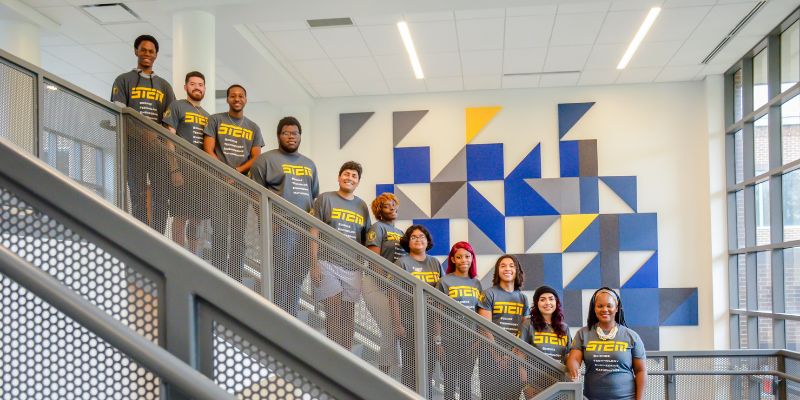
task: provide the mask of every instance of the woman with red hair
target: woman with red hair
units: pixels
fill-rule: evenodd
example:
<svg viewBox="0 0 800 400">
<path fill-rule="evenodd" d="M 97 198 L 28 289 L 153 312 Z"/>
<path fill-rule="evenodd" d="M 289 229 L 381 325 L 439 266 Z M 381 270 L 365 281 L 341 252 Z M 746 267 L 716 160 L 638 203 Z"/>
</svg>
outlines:
<svg viewBox="0 0 800 400">
<path fill-rule="evenodd" d="M 475 352 L 475 340 L 470 338 L 470 330 L 455 326 L 451 329 L 447 329 L 448 322 L 442 321 L 440 326 L 441 336 L 438 340 L 443 349 L 443 355 L 441 362 L 444 381 L 444 400 L 455 399 L 456 387 L 459 391 L 459 399 L 472 399 L 471 383 L 477 356 Z M 461 241 L 453 245 L 447 260 L 447 273 L 437 284 L 438 289 L 462 305 L 475 312 L 483 290 L 480 281 L 476 278 L 477 270 L 474 250 L 469 243 Z M 473 325 L 465 317 L 461 322 L 468 326 Z"/>
</svg>

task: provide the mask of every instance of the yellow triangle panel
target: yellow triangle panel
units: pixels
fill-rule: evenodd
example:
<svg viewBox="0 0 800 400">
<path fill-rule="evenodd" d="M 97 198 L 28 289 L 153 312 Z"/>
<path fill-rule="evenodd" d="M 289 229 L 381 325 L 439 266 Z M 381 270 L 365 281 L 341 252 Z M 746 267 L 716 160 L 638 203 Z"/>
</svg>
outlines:
<svg viewBox="0 0 800 400">
<path fill-rule="evenodd" d="M 494 117 L 501 109 L 501 106 L 493 106 L 491 107 L 484 107 L 466 108 L 466 143 L 470 143 L 477 135 Z"/>
<path fill-rule="evenodd" d="M 572 215 L 561 215 L 561 242 L 562 252 L 572 244 L 584 231 L 598 216 L 598 214 L 576 214 Z"/>
</svg>

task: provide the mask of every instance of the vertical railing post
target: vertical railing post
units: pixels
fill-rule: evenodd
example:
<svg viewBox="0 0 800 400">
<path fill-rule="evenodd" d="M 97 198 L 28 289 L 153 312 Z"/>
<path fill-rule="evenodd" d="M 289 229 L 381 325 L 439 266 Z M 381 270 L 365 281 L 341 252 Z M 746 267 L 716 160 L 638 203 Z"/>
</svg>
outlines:
<svg viewBox="0 0 800 400">
<path fill-rule="evenodd" d="M 415 349 L 417 392 L 425 398 L 428 398 L 428 387 L 430 383 L 428 377 L 427 367 L 428 363 L 427 340 L 427 329 L 426 306 L 424 292 L 422 285 L 426 283 L 421 282 L 415 282 L 414 289 L 414 329 L 410 332 L 406 332 L 407 335 L 412 334 L 415 345 Z"/>
<path fill-rule="evenodd" d="M 34 111 L 36 116 L 36 128 L 34 131 L 34 136 L 32 146 L 32 153 L 36 158 L 40 158 L 40 142 L 44 132 L 44 103 L 43 96 L 45 88 L 42 74 L 36 71 L 36 85 L 35 89 L 36 103 L 36 110 Z"/>
<path fill-rule="evenodd" d="M 273 233 L 272 209 L 270 201 L 266 193 L 261 193 L 261 204 L 262 226 L 261 233 L 262 259 L 261 264 L 262 294 L 269 301 L 274 302 L 274 275 L 273 254 L 273 249 L 272 245 Z"/>
<path fill-rule="evenodd" d="M 777 387 L 776 399 L 788 399 L 787 394 L 787 379 L 778 379 L 776 376 L 777 382 L 776 389 Z M 785 355 L 779 354 L 777 358 L 778 362 L 778 371 L 786 373 L 786 360 Z"/>
<path fill-rule="evenodd" d="M 127 202 L 127 197 L 126 193 L 127 185 L 127 167 L 128 163 L 127 156 L 127 140 L 126 119 L 124 113 L 117 113 L 117 144 L 116 165 L 118 169 L 116 174 L 117 204 L 124 212 L 129 213 L 129 208 Z"/>
<path fill-rule="evenodd" d="M 666 395 L 666 400 L 676 400 L 676 375 L 665 375 Z M 665 370 L 674 370 L 675 368 L 674 356 L 668 355 L 666 358 Z"/>
</svg>

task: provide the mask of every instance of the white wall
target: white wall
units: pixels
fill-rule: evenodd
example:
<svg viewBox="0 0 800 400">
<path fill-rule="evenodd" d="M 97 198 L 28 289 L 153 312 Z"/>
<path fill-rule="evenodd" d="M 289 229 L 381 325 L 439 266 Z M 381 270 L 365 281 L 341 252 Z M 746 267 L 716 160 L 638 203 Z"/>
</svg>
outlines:
<svg viewBox="0 0 800 400">
<path fill-rule="evenodd" d="M 465 143 L 465 107 L 501 105 L 503 109 L 471 143 L 504 143 L 506 175 L 538 143 L 542 144 L 542 178 L 559 178 L 557 114 L 557 103 L 593 101 L 597 103 L 564 139 L 598 139 L 599 175 L 637 175 L 639 212 L 658 212 L 660 287 L 699 287 L 699 327 L 662 327 L 660 340 L 662 350 L 710 349 L 714 347 L 714 316 L 712 310 L 712 291 L 709 171 L 709 131 L 704 84 L 700 82 L 568 88 L 503 90 L 432 94 L 320 99 L 311 111 L 313 129 L 306 129 L 303 151 L 315 160 L 320 171 L 321 191 L 335 190 L 338 167 L 345 161 L 353 159 L 363 163 L 364 175 L 357 193 L 369 203 L 374 196 L 374 184 L 393 182 L 392 145 L 392 112 L 404 110 L 431 110 L 399 146 L 431 146 L 431 177 L 435 176 Z M 343 149 L 339 149 L 339 113 L 371 111 L 377 112 Z M 515 248 L 521 240 L 521 233 L 508 232 L 508 245 Z M 311 146 L 307 145 L 306 136 L 314 137 Z"/>
</svg>

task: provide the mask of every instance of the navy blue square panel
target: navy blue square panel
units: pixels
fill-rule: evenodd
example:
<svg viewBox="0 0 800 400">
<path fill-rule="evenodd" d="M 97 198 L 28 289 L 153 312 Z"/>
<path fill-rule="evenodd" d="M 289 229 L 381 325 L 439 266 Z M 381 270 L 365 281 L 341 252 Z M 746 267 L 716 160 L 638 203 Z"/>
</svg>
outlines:
<svg viewBox="0 0 800 400">
<path fill-rule="evenodd" d="M 450 250 L 450 234 L 449 219 L 414 219 L 412 224 L 417 224 L 425 226 L 428 230 L 432 237 L 434 246 L 426 253 L 433 256 L 448 255 Z"/>
<path fill-rule="evenodd" d="M 471 181 L 504 180 L 504 171 L 503 144 L 472 144 L 466 145 L 467 157 L 467 179 Z"/>
<path fill-rule="evenodd" d="M 628 289 L 620 289 L 620 291 L 625 317 L 627 324 L 633 326 L 659 326 L 660 293 L 658 288 Z"/>
<path fill-rule="evenodd" d="M 619 233 L 619 243 L 621 251 L 658 250 L 657 221 L 657 215 L 654 213 L 641 213 L 637 214 L 620 214 L 618 219 Z"/>
<path fill-rule="evenodd" d="M 430 147 L 404 147 L 402 148 L 394 148 L 394 184 L 415 183 L 430 183 Z"/>
<path fill-rule="evenodd" d="M 394 193 L 394 185 L 392 184 L 376 184 L 376 192 L 375 196 L 377 197 L 383 193 Z"/>
</svg>

